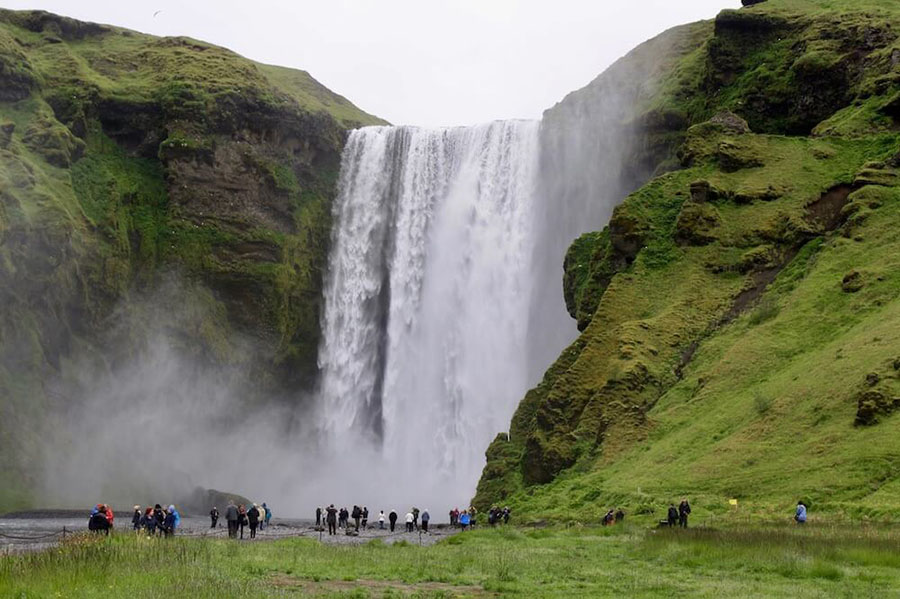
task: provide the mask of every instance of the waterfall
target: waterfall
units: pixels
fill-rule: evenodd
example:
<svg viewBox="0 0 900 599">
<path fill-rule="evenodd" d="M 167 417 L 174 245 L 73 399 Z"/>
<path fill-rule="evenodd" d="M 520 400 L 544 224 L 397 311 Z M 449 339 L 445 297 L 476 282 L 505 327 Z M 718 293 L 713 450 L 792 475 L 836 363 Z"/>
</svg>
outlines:
<svg viewBox="0 0 900 599">
<path fill-rule="evenodd" d="M 334 215 L 332 247 L 326 284 L 320 366 L 322 372 L 318 421 L 324 432 L 326 448 L 344 457 L 335 467 L 375 463 L 398 474 L 413 475 L 417 483 L 409 489 L 409 501 L 429 499 L 437 504 L 463 503 L 470 497 L 484 464 L 484 450 L 497 432 L 506 429 L 513 411 L 534 377 L 527 369 L 536 215 L 535 179 L 538 165 L 539 122 L 507 120 L 469 128 L 425 129 L 406 127 L 370 127 L 353 131 L 345 148 Z"/>
</svg>

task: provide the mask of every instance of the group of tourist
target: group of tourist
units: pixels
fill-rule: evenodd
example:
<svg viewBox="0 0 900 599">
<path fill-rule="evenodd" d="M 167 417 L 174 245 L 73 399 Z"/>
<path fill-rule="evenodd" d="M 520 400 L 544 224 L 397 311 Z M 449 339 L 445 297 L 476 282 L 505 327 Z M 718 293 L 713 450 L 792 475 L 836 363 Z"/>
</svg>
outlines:
<svg viewBox="0 0 900 599">
<path fill-rule="evenodd" d="M 682 528 L 687 528 L 688 524 L 688 518 L 691 512 L 691 508 L 687 499 L 682 499 L 677 508 L 672 502 L 668 509 L 666 521 L 663 521 L 670 527 L 674 527 L 678 526 Z"/>
<path fill-rule="evenodd" d="M 88 529 L 93 532 L 98 533 L 104 533 L 108 535 L 114 524 L 114 513 L 111 507 L 105 504 L 98 504 L 91 509 L 88 524 Z"/>
<path fill-rule="evenodd" d="M 257 530 L 263 530 L 269 526 L 272 516 L 272 511 L 265 501 L 261 505 L 254 502 L 248 510 L 244 504 L 237 504 L 233 501 L 229 501 L 225 511 L 225 516 L 229 538 L 237 538 L 244 539 L 244 531 L 245 527 L 249 528 L 249 538 L 254 539 L 257 535 Z M 220 513 L 216 506 L 209 513 L 211 521 L 211 528 L 217 528 Z"/>
<path fill-rule="evenodd" d="M 132 519 L 132 526 L 134 531 L 142 531 L 151 536 L 172 536 L 180 524 L 181 516 L 173 504 L 164 509 L 159 503 L 154 506 L 142 509 L 140 505 L 134 505 Z M 107 504 L 98 504 L 92 508 L 88 522 L 88 528 L 91 532 L 109 534 L 114 527 L 115 514 L 112 508 Z"/>
<path fill-rule="evenodd" d="M 624 511 L 620 508 L 615 508 L 615 510 L 611 509 L 605 514 L 600 523 L 604 526 L 608 526 L 618 524 L 624 521 L 625 515 Z"/>
<path fill-rule="evenodd" d="M 660 521 L 660 526 L 687 528 L 689 515 L 691 514 L 691 507 L 687 499 L 682 499 L 677 508 L 673 502 L 670 505 L 667 512 L 667 519 Z M 794 520 L 799 524 L 805 524 L 808 516 L 808 505 L 802 500 L 798 501 L 794 516 Z M 604 524 L 606 524 L 612 510 L 604 517 Z M 620 520 L 618 511 L 615 515 L 615 522 Z M 735 499 L 734 505 L 738 504 Z M 624 518 L 624 513 L 621 517 Z"/>
<path fill-rule="evenodd" d="M 490 508 L 488 515 L 488 522 L 492 527 L 502 522 L 504 524 L 508 524 L 509 522 L 511 511 L 508 506 L 501 509 L 497 505 Z"/>
<path fill-rule="evenodd" d="M 253 503 L 248 510 L 244 504 L 237 505 L 230 500 L 225 513 L 229 537 L 243 539 L 245 527 L 249 528 L 249 538 L 256 538 L 257 530 L 263 530 L 269 526 L 273 513 L 264 501 L 261 505 Z M 132 519 L 133 531 L 143 531 L 150 536 L 173 536 L 180 525 L 181 517 L 174 504 L 164 508 L 159 504 L 144 509 L 135 504 Z M 327 526 L 329 535 L 336 535 L 339 528 L 349 532 L 351 526 L 355 534 L 369 526 L 369 511 L 367 507 L 354 505 L 352 510 L 335 508 L 333 503 L 327 507 L 317 507 L 315 513 L 316 528 Z M 91 509 L 88 527 L 92 532 L 108 534 L 113 527 L 115 516 L 109 504 L 98 504 Z M 691 507 L 686 498 L 676 506 L 673 501 L 669 506 L 666 519 L 661 521 L 659 525 L 687 528 Z M 405 515 L 405 532 L 410 533 L 417 531 L 428 532 L 431 518 L 429 511 L 413 507 Z M 474 506 L 464 510 L 454 509 L 449 512 L 450 525 L 465 530 L 476 525 L 477 511 Z M 488 522 L 491 526 L 510 523 L 511 508 L 494 506 L 488 512 Z M 399 515 L 392 509 L 387 516 L 382 509 L 377 520 L 379 529 L 395 532 Z M 624 520 L 625 514 L 621 508 L 607 510 L 601 521 L 602 526 L 618 524 Z M 793 518 L 797 523 L 804 524 L 807 519 L 807 505 L 800 500 Z M 214 507 L 210 510 L 211 528 L 217 528 L 220 515 L 218 508 Z"/>
<path fill-rule="evenodd" d="M 159 504 L 155 504 L 155 506 L 146 508 L 142 510 L 140 505 L 135 505 L 132 517 L 132 525 L 134 531 L 143 531 L 150 536 L 158 535 L 161 536 L 173 536 L 181 523 L 181 515 L 172 503 L 165 509 Z"/>
<path fill-rule="evenodd" d="M 336 508 L 334 504 L 330 504 L 326 507 L 317 507 L 315 511 L 315 527 L 326 529 L 329 535 L 336 535 L 340 529 L 352 534 L 369 528 L 370 512 L 366 506 L 354 505 L 351 511 L 346 508 Z M 379 530 L 396 531 L 398 521 L 405 525 L 405 532 L 429 532 L 431 517 L 429 510 L 412 507 L 403 518 L 394 509 L 387 513 L 381 509 L 377 518 L 377 526 Z M 476 525 L 477 511 L 475 507 L 460 511 L 457 507 L 449 512 L 450 525 L 464 530 Z M 494 505 L 488 513 L 488 521 L 492 525 L 509 522 L 511 511 L 509 507 L 500 508 Z"/>
<path fill-rule="evenodd" d="M 181 515 L 173 504 L 164 509 L 159 503 L 154 506 L 142 509 L 140 505 L 135 505 L 132 517 L 132 525 L 134 532 L 142 531 L 151 536 L 173 536 L 181 523 Z M 225 512 L 229 538 L 244 538 L 244 528 L 248 526 L 250 539 L 256 537 L 257 530 L 262 530 L 269 526 L 273 513 L 266 503 L 259 505 L 254 502 L 248 511 L 244 504 L 237 505 L 230 500 Z M 93 532 L 109 534 L 114 524 L 114 512 L 108 504 L 97 504 L 91 511 L 87 527 Z M 218 508 L 214 507 L 210 510 L 211 528 L 217 528 L 220 515 Z"/>
<path fill-rule="evenodd" d="M 449 512 L 450 518 L 450 525 L 453 527 L 460 527 L 463 531 L 467 530 L 470 526 L 474 527 L 477 523 L 477 509 L 473 506 L 468 507 L 470 508 L 461 511 L 457 508 L 455 508 Z"/>
<path fill-rule="evenodd" d="M 351 534 L 367 529 L 369 524 L 369 511 L 367 507 L 354 505 L 352 511 L 344 507 L 339 509 L 331 504 L 326 507 L 317 507 L 315 511 L 315 523 L 317 528 L 327 527 L 328 535 L 336 535 L 339 528 Z M 427 509 L 421 510 L 413 506 L 406 514 L 405 519 L 406 532 L 422 531 L 428 533 L 431 516 Z M 395 510 L 391 510 L 387 515 L 381 509 L 377 521 L 379 530 L 389 530 L 395 532 L 399 516 Z M 353 523 L 349 522 L 352 517 Z"/>
</svg>

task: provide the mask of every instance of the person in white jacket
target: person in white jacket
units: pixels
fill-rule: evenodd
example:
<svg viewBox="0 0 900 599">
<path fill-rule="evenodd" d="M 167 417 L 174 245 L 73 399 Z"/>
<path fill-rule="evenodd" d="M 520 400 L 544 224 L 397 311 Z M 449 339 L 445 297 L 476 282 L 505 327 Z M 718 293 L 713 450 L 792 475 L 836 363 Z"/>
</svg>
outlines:
<svg viewBox="0 0 900 599">
<path fill-rule="evenodd" d="M 385 528 L 385 515 L 383 509 L 380 513 L 378 520 L 379 525 L 379 529 L 384 530 Z"/>
<path fill-rule="evenodd" d="M 413 532 L 414 528 L 414 517 L 411 511 L 406 514 L 406 532 Z"/>
</svg>

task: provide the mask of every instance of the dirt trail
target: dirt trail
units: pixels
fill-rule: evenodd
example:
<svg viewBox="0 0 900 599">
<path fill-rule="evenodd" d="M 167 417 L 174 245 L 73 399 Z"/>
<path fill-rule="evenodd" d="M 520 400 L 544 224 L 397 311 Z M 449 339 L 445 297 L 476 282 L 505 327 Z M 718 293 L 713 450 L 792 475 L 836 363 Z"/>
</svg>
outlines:
<svg viewBox="0 0 900 599">
<path fill-rule="evenodd" d="M 340 580 L 324 580 L 318 581 L 294 578 L 280 573 L 270 578 L 271 584 L 277 588 L 299 590 L 303 596 L 331 596 L 337 593 L 345 593 L 360 589 L 370 592 L 375 596 L 387 595 L 393 597 L 399 595 L 404 596 L 437 595 L 443 597 L 463 598 L 474 597 L 480 598 L 498 596 L 494 593 L 489 592 L 478 586 L 468 585 L 455 585 L 437 582 L 406 583 L 398 581 L 363 579 L 350 581 Z"/>
<path fill-rule="evenodd" d="M 87 519 L 84 510 L 39 511 L 25 512 L 0 517 L 0 553 L 6 553 L 43 550 L 58 545 L 64 527 L 68 534 L 85 532 Z M 460 531 L 443 524 L 433 525 L 428 533 L 381 530 L 376 527 L 370 527 L 355 535 L 348 535 L 343 529 L 339 529 L 339 534 L 332 536 L 318 530 L 307 520 L 276 518 L 270 526 L 259 532 L 256 539 L 249 540 L 249 528 L 245 528 L 245 538 L 237 542 L 246 543 L 263 542 L 295 537 L 312 538 L 330 545 L 362 545 L 377 539 L 387 544 L 405 542 L 411 545 L 429 546 L 448 536 L 456 534 Z M 181 537 L 223 539 L 227 537 L 227 531 L 222 520 L 216 529 L 210 529 L 208 518 L 191 516 L 182 517 L 182 524 L 175 536 Z M 115 534 L 132 534 L 130 514 L 119 514 L 116 519 Z"/>
</svg>

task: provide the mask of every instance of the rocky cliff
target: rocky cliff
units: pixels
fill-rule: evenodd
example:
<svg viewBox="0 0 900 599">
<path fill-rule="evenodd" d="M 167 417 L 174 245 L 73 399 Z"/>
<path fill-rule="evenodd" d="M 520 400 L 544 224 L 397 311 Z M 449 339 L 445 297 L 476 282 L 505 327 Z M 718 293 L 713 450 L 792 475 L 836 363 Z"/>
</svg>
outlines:
<svg viewBox="0 0 900 599">
<path fill-rule="evenodd" d="M 566 256 L 564 286 L 567 306 L 582 333 L 522 401 L 506 434 L 492 442 L 474 504 L 507 503 L 525 517 L 584 520 L 619 504 L 633 512 L 652 513 L 687 493 L 703 514 L 726 513 L 730 497 L 758 514 L 787 509 L 801 496 L 825 510 L 876 517 L 900 515 L 900 504 L 890 490 L 900 485 L 900 450 L 893 413 L 896 406 L 900 272 L 896 243 L 900 220 L 898 180 L 900 69 L 900 10 L 886 3 L 772 0 L 721 13 L 713 22 L 681 27 L 636 50 L 589 86 L 549 112 L 544 121 L 571 119 L 577 106 L 630 71 L 649 75 L 609 126 L 634 132 L 625 150 L 633 167 L 616 180 L 641 185 L 613 211 L 607 228 L 576 240 Z M 647 71 L 648 59 L 667 66 Z"/>
<path fill-rule="evenodd" d="M 166 281 L 179 280 L 179 301 L 201 306 L 195 313 L 165 323 L 188 356 L 247 369 L 254 384 L 247 394 L 285 395 L 311 385 L 316 366 L 322 274 L 328 250 L 332 199 L 346 128 L 381 122 L 320 85 L 305 72 L 257 64 L 224 49 L 186 38 L 158 38 L 108 26 L 80 22 L 46 13 L 0 11 L 0 412 L 1 477 L 21 482 L 4 486 L 0 501 L 26 501 L 44 432 L 34 425 L 49 412 L 62 413 L 80 383 L 74 356 L 89 354 L 114 363 L 125 344 L 111 342 L 107 334 L 111 317 Z M 252 353 L 235 344 L 236 338 L 252 339 Z M 144 313 L 139 322 L 162 317 Z"/>
</svg>

